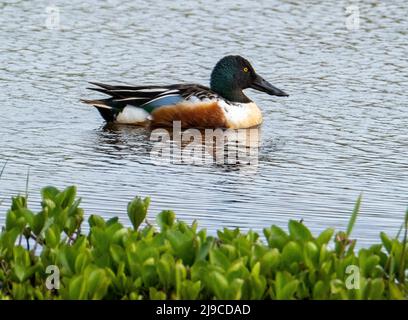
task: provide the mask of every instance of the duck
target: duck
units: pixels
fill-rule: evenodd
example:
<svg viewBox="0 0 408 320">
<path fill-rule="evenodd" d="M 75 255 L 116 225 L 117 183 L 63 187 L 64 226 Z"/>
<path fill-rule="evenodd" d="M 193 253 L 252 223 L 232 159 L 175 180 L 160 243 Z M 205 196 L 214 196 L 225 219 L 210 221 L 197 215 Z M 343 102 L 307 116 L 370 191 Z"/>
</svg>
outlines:
<svg viewBox="0 0 408 320">
<path fill-rule="evenodd" d="M 106 122 L 119 124 L 160 127 L 172 127 L 175 121 L 180 121 L 181 128 L 211 128 L 240 129 L 250 128 L 259 126 L 263 121 L 261 109 L 242 91 L 251 88 L 269 95 L 284 97 L 288 94 L 274 86 L 258 74 L 248 60 L 238 55 L 228 55 L 219 60 L 211 72 L 210 87 L 197 84 L 149 85 L 140 86 L 124 85 L 112 85 L 96 82 L 89 82 L 93 87 L 87 88 L 110 96 L 104 99 L 81 99 L 82 102 L 95 107 Z"/>
</svg>

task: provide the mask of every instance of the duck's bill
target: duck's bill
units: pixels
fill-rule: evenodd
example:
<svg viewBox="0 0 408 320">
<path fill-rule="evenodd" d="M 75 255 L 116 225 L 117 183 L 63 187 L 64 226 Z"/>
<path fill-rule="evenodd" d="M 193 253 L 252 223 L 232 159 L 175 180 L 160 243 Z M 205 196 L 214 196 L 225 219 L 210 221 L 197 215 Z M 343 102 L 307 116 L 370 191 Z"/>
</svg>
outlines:
<svg viewBox="0 0 408 320">
<path fill-rule="evenodd" d="M 259 91 L 264 92 L 270 95 L 281 96 L 289 96 L 288 94 L 281 90 L 275 87 L 267 81 L 260 76 L 258 74 L 251 86 L 251 88 L 252 88 Z"/>
</svg>

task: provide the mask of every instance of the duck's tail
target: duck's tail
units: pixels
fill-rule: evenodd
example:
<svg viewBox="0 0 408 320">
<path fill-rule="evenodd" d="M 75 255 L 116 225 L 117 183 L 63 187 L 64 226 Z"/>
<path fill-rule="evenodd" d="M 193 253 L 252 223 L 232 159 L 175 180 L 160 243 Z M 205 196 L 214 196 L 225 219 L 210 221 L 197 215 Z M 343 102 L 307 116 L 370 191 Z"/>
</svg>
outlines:
<svg viewBox="0 0 408 320">
<path fill-rule="evenodd" d="M 80 101 L 86 104 L 91 105 L 97 108 L 102 108 L 111 110 L 112 108 L 113 107 L 108 104 L 110 102 L 107 100 L 112 100 L 110 99 L 104 99 L 94 100 L 84 99 L 80 99 Z"/>
<path fill-rule="evenodd" d="M 90 100 L 86 99 L 80 99 L 80 101 L 86 104 L 94 106 L 99 112 L 104 119 L 108 122 L 114 121 L 114 115 L 115 113 L 111 104 L 112 100 L 111 98 L 107 99 Z"/>
</svg>

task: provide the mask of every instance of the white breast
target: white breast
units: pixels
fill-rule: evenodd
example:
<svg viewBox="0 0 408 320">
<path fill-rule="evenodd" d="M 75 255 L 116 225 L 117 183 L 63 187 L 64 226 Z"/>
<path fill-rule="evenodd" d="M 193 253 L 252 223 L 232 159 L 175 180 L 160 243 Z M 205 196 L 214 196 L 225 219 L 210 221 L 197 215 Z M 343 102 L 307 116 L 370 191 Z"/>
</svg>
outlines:
<svg viewBox="0 0 408 320">
<path fill-rule="evenodd" d="M 137 107 L 129 105 L 128 105 L 117 115 L 116 120 L 117 123 L 126 124 L 136 124 L 144 122 L 150 120 L 151 118 L 150 114 L 142 108 Z"/>
<path fill-rule="evenodd" d="M 229 104 L 223 101 L 219 101 L 219 105 L 223 110 L 229 127 L 237 129 L 240 128 L 247 128 L 251 127 L 256 126 L 262 123 L 262 116 L 261 112 L 257 106 L 254 102 L 246 103 L 239 103 Z"/>
</svg>

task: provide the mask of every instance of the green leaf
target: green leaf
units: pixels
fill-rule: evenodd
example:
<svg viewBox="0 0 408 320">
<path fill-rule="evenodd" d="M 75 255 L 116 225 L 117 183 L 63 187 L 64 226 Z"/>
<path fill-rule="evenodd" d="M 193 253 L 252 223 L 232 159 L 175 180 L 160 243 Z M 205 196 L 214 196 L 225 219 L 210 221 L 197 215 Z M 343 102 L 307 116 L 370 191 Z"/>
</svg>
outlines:
<svg viewBox="0 0 408 320">
<path fill-rule="evenodd" d="M 91 260 L 91 259 L 88 252 L 84 251 L 84 252 L 79 253 L 77 257 L 75 259 L 75 272 L 79 274 L 83 273 L 83 272 L 89 264 Z"/>
<path fill-rule="evenodd" d="M 69 289 L 68 294 L 69 294 L 68 298 L 71 300 L 79 300 L 86 299 L 87 297 L 87 283 L 82 275 L 80 275 L 72 278 L 69 283 Z"/>
<path fill-rule="evenodd" d="M 231 242 L 239 236 L 240 232 L 239 228 L 234 228 L 236 229 L 231 230 L 227 228 L 223 228 L 222 232 L 221 230 L 218 230 L 217 232 L 218 238 L 224 243 L 229 243 Z"/>
<path fill-rule="evenodd" d="M 205 241 L 204 243 L 197 247 L 197 250 L 195 258 L 195 262 L 202 260 L 205 260 L 208 256 L 209 252 L 212 247 L 214 243 L 214 239 L 212 237 L 208 237 Z"/>
<path fill-rule="evenodd" d="M 177 261 L 175 265 L 175 272 L 176 290 L 176 294 L 179 300 L 180 298 L 181 300 L 181 296 L 182 284 L 185 279 L 186 279 L 187 273 L 186 269 L 182 263 L 181 261 Z"/>
<path fill-rule="evenodd" d="M 5 231 L 1 233 L 0 242 L 0 254 L 2 250 L 3 250 L 7 251 L 10 255 L 12 253 L 18 236 L 20 235 L 20 231 L 17 227 L 7 231 Z"/>
<path fill-rule="evenodd" d="M 14 274 L 17 278 L 17 280 L 21 283 L 25 280 L 26 276 L 26 272 L 25 267 L 19 264 L 18 264 L 14 266 Z"/>
<path fill-rule="evenodd" d="M 236 260 L 232 262 L 230 266 L 226 271 L 227 271 L 226 275 L 228 280 L 231 281 L 236 278 L 247 278 L 250 273 L 245 264 L 244 259 L 241 258 Z M 257 271 L 258 270 L 254 271 L 257 272 Z"/>
<path fill-rule="evenodd" d="M 177 230 L 169 230 L 167 234 L 168 239 L 174 252 L 175 256 L 181 258 L 186 265 L 190 265 L 194 262 L 195 256 L 194 239 L 192 234 L 184 234 Z"/>
<path fill-rule="evenodd" d="M 158 280 L 158 276 L 156 270 L 156 264 L 155 259 L 153 257 L 146 259 L 143 263 L 141 273 L 143 281 L 146 286 L 154 286 L 156 285 Z"/>
<path fill-rule="evenodd" d="M 250 292 L 249 297 L 252 300 L 258 300 L 263 298 L 265 293 L 267 284 L 266 279 L 264 276 L 251 272 L 251 274 L 248 280 L 247 281 L 247 285 L 248 283 L 250 289 L 249 292 Z"/>
<path fill-rule="evenodd" d="M 212 287 L 214 294 L 217 299 L 226 299 L 226 294 L 228 290 L 228 282 L 225 276 L 218 272 L 214 271 L 210 275 L 209 279 L 211 279 L 210 283 Z"/>
<path fill-rule="evenodd" d="M 184 280 L 181 285 L 181 299 L 186 300 L 196 300 L 200 297 L 199 296 L 201 289 L 201 281 L 198 281 L 194 282 L 190 280 Z"/>
<path fill-rule="evenodd" d="M 332 237 L 334 233 L 334 229 L 333 228 L 329 228 L 320 233 L 320 234 L 316 239 L 316 243 L 320 246 L 324 244 L 328 244 L 328 243 Z"/>
<path fill-rule="evenodd" d="M 94 227 L 96 226 L 101 228 L 105 227 L 106 224 L 104 219 L 100 216 L 96 215 L 91 215 L 88 220 L 90 227 Z"/>
<path fill-rule="evenodd" d="M 16 213 L 12 210 L 9 210 L 6 216 L 6 230 L 9 231 L 15 228 L 17 228 L 17 217 Z"/>
<path fill-rule="evenodd" d="M 319 249 L 315 243 L 311 241 L 308 241 L 304 246 L 304 253 L 305 261 L 307 265 L 311 271 L 318 267 L 319 259 Z"/>
<path fill-rule="evenodd" d="M 55 198 L 60 192 L 57 188 L 50 186 L 43 188 L 41 191 L 42 196 L 43 200 L 49 199 L 50 200 L 54 200 Z"/>
<path fill-rule="evenodd" d="M 259 277 L 261 268 L 261 265 L 259 261 L 252 267 L 251 274 L 251 275 L 255 277 Z"/>
<path fill-rule="evenodd" d="M 293 220 L 290 220 L 288 226 L 289 231 L 291 236 L 294 240 L 305 241 L 311 240 L 313 238 L 311 233 L 308 228 L 301 223 L 297 221 Z"/>
<path fill-rule="evenodd" d="M 368 294 L 368 299 L 374 300 L 378 300 L 383 299 L 383 295 L 385 287 L 383 279 L 378 278 L 372 280 L 370 290 Z"/>
<path fill-rule="evenodd" d="M 18 210 L 27 208 L 27 200 L 25 197 L 21 196 L 16 196 L 18 197 L 13 197 L 12 200 L 11 210 L 16 211 Z"/>
<path fill-rule="evenodd" d="M 160 291 L 153 287 L 150 287 L 149 290 L 149 296 L 150 300 L 166 300 L 167 298 L 166 293 L 162 291 Z"/>
<path fill-rule="evenodd" d="M 405 296 L 404 295 L 398 286 L 394 283 L 390 282 L 389 284 L 390 298 L 394 300 L 405 300 Z"/>
<path fill-rule="evenodd" d="M 92 299 L 95 300 L 100 300 L 106 295 L 108 287 L 110 283 L 110 282 L 103 269 L 98 269 L 91 271 L 87 279 L 88 296 Z"/>
<path fill-rule="evenodd" d="M 281 229 L 280 227 L 274 225 L 268 229 L 264 229 L 264 233 L 266 238 L 267 238 L 269 246 L 272 248 L 277 248 L 281 251 L 282 249 L 286 244 L 289 240 L 289 237 L 286 232 Z"/>
<path fill-rule="evenodd" d="M 30 228 L 32 228 L 34 223 L 34 213 L 27 209 L 24 209 L 19 212 L 24 216 L 24 217 L 26 221 Z"/>
<path fill-rule="evenodd" d="M 50 248 L 55 248 L 58 244 L 60 240 L 60 230 L 58 230 L 58 226 L 54 225 L 52 227 L 48 228 L 45 232 L 45 237 L 46 245 Z"/>
<path fill-rule="evenodd" d="M 350 236 L 351 233 L 355 223 L 357 216 L 359 212 L 362 198 L 362 194 L 360 194 L 358 198 L 354 208 L 348 224 L 347 230 L 346 232 L 347 236 Z"/>
<path fill-rule="evenodd" d="M 167 210 L 159 213 L 157 217 L 157 222 L 161 229 L 163 231 L 173 226 L 175 221 L 175 213 L 172 211 Z"/>
<path fill-rule="evenodd" d="M 325 284 L 322 280 L 318 280 L 315 284 L 313 288 L 313 292 L 312 295 L 313 299 L 319 300 L 326 299 L 328 295 L 329 290 L 329 286 Z"/>
<path fill-rule="evenodd" d="M 133 201 L 129 202 L 127 210 L 128 214 L 128 216 L 134 228 L 134 230 L 137 230 L 146 217 L 148 208 L 150 203 L 150 198 L 148 197 L 143 200 L 139 197 L 136 197 Z"/>
<path fill-rule="evenodd" d="M 159 277 L 161 283 L 164 285 L 165 289 L 169 289 L 171 286 L 175 284 L 174 281 L 175 276 L 174 271 L 175 262 L 173 256 L 167 253 L 162 256 L 157 264 L 157 273 Z"/>
<path fill-rule="evenodd" d="M 376 255 L 372 255 L 368 257 L 366 261 L 366 264 L 364 265 L 363 274 L 367 276 L 367 277 L 372 276 L 373 270 L 374 272 L 376 265 L 377 267 L 380 261 L 380 257 Z"/>
<path fill-rule="evenodd" d="M 226 270 L 229 268 L 230 264 L 230 262 L 227 256 L 222 253 L 219 249 L 212 249 L 214 250 L 210 250 L 209 257 L 209 259 L 211 264 L 219 266 L 225 270 Z"/>
<path fill-rule="evenodd" d="M 302 250 L 301 246 L 297 243 L 293 241 L 288 242 L 283 249 L 282 254 L 282 262 L 288 266 L 292 264 L 293 263 L 297 263 L 302 260 L 303 257 Z"/>
<path fill-rule="evenodd" d="M 274 248 L 272 249 L 267 251 L 263 256 L 260 261 L 261 263 L 261 271 L 263 274 L 267 274 L 271 275 L 274 270 L 278 268 L 280 261 L 280 254 L 278 249 Z"/>
<path fill-rule="evenodd" d="M 242 293 L 244 284 L 244 280 L 239 278 L 237 278 L 232 281 L 229 287 L 228 293 L 228 297 L 227 298 L 231 300 L 240 300 L 242 297 Z"/>
<path fill-rule="evenodd" d="M 279 296 L 277 298 L 280 300 L 285 300 L 294 299 L 294 296 L 298 286 L 299 282 L 298 280 L 292 280 L 284 286 L 282 291 L 281 291 Z"/>
<path fill-rule="evenodd" d="M 75 186 L 71 186 L 69 187 L 68 187 L 62 192 L 56 196 L 56 203 L 59 203 L 60 207 L 63 208 L 68 208 L 74 203 L 76 195 L 76 188 Z"/>
<path fill-rule="evenodd" d="M 120 246 L 116 244 L 111 244 L 109 249 L 112 259 L 118 264 L 121 262 L 125 261 L 126 257 L 126 254 L 124 249 Z"/>
</svg>

